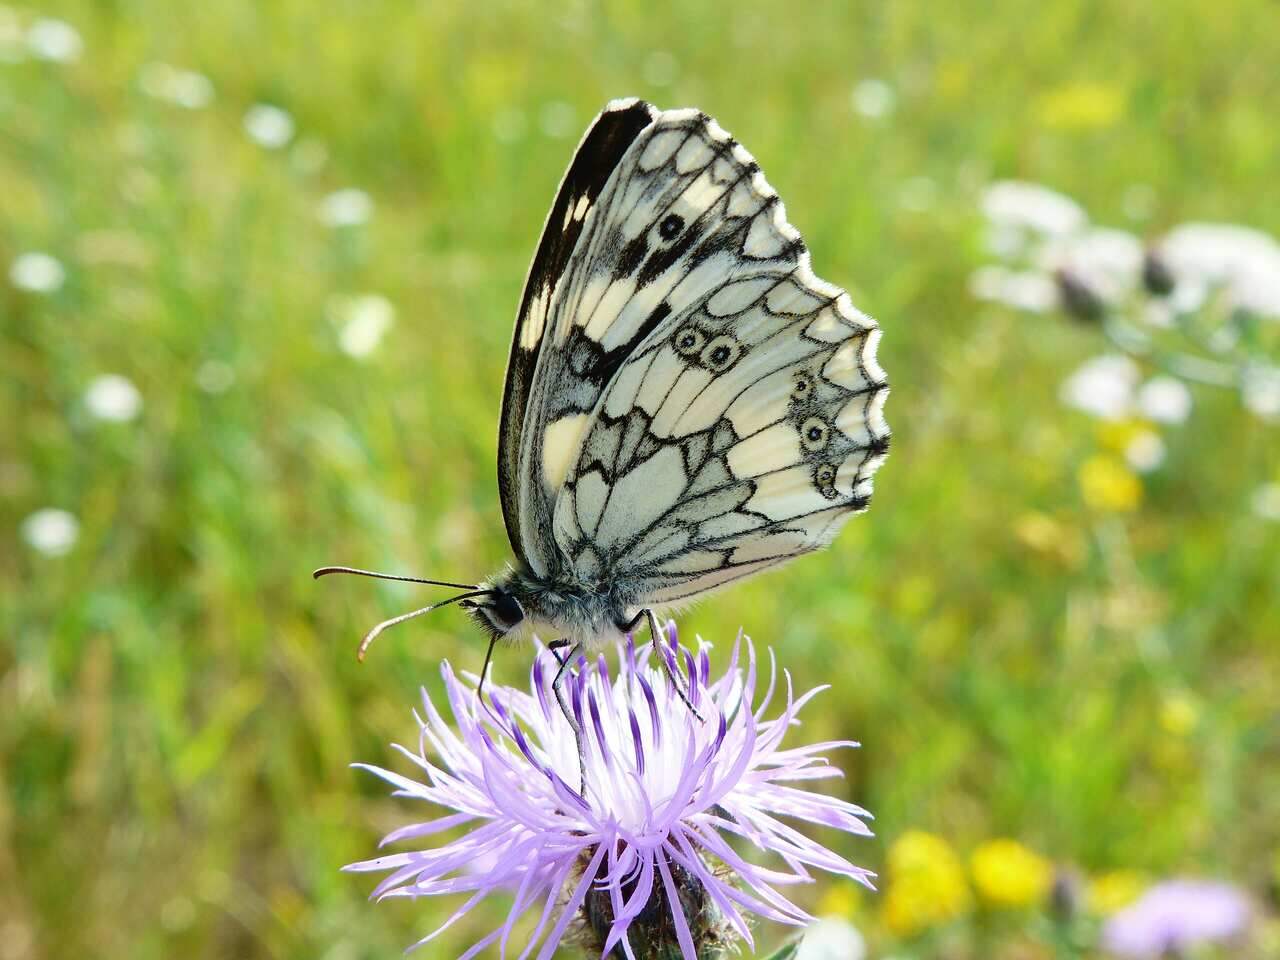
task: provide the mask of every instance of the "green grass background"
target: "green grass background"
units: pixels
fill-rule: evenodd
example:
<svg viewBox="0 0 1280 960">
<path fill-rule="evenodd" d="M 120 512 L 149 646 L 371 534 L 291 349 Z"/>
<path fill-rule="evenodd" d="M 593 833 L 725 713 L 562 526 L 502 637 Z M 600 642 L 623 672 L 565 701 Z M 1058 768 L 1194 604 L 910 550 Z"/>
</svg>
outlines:
<svg viewBox="0 0 1280 960">
<path fill-rule="evenodd" d="M 1015 836 L 1062 864 L 1226 876 L 1264 897 L 1280 856 L 1280 531 L 1249 512 L 1253 489 L 1280 476 L 1277 430 L 1249 417 L 1230 393 L 1199 390 L 1190 422 L 1166 435 L 1171 454 L 1132 515 L 1099 515 L 1081 501 L 1076 470 L 1102 446 L 1096 423 L 1058 403 L 1058 382 L 1103 346 L 1096 330 L 974 303 L 965 280 L 983 256 L 974 211 L 981 186 L 999 176 L 1040 180 L 1081 199 L 1097 220 L 1150 234 L 1187 219 L 1231 220 L 1279 233 L 1280 10 L 1273 2 L 852 4 L 222 2 L 84 1 L 15 9 L 67 18 L 86 43 L 78 63 L 0 62 L 0 265 L 30 248 L 53 252 L 68 268 L 67 284 L 49 298 L 0 289 L 0 957 L 389 957 L 441 921 L 454 904 L 366 903 L 369 882 L 337 868 L 369 854 L 382 831 L 423 814 L 346 765 L 354 759 L 397 765 L 386 743 L 410 739 L 417 686 L 436 690 L 440 658 L 478 668 L 483 643 L 458 612 L 444 612 L 387 635 L 359 667 L 354 642 L 373 621 L 419 605 L 428 591 L 363 581 L 311 582 L 309 569 L 327 561 L 466 579 L 490 573 L 508 559 L 493 472 L 497 410 L 515 303 L 547 207 L 581 129 L 608 98 L 631 94 L 708 110 L 757 155 L 813 250 L 815 269 L 882 321 L 895 442 L 872 507 L 826 553 L 704 602 L 680 623 L 725 647 L 740 625 L 775 649 L 800 686 L 835 685 L 810 711 L 805 736 L 861 739 L 839 791 L 877 813 L 876 841 L 829 840 L 853 860 L 877 868 L 894 837 L 915 826 L 944 835 L 962 851 L 991 836 Z M 340 352 L 326 306 L 335 295 L 385 294 L 398 316 L 379 353 L 361 363 Z M 248 141 L 240 118 L 257 101 L 280 104 L 328 158 L 318 170 Z M 138 67 L 156 59 L 206 73 L 218 93 L 210 108 L 186 112 L 138 92 Z M 83 412 L 84 385 L 104 371 L 131 377 L 145 398 L 138 421 L 104 425 Z M 72 554 L 44 558 L 19 540 L 21 519 L 46 504 L 72 510 L 83 526 Z M 325 194 L 354 185 L 376 205 L 368 226 L 335 232 L 314 215 Z M 871 121 L 850 108 L 852 88 L 881 77 L 898 93 L 893 114 Z M 499 905 L 452 930 L 429 955 L 454 956 L 499 918 Z M 233 366 L 236 384 L 220 396 L 197 390 L 194 372 L 211 358 Z M 1017 535 L 1019 519 L 1034 511 L 1052 519 L 1058 543 L 1035 550 Z M 1150 219 L 1126 220 L 1123 198 L 1135 183 L 1152 188 Z M 521 681 L 528 653 L 509 651 L 496 666 L 499 679 Z M 1161 723 L 1171 703 L 1192 706 L 1190 730 Z M 921 176 L 937 185 L 931 203 L 901 202 Z M 571 118 L 565 137 L 542 129 L 554 103 Z M 674 57 L 675 77 L 652 76 L 655 50 Z M 895 956 L 934 956 L 907 943 Z"/>
</svg>

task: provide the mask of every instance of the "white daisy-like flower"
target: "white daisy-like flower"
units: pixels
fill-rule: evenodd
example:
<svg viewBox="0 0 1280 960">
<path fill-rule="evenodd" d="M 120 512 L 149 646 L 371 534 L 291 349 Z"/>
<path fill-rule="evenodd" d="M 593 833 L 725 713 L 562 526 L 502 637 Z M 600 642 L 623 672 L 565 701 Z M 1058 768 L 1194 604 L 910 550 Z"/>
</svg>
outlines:
<svg viewBox="0 0 1280 960">
<path fill-rule="evenodd" d="M 26 35 L 27 48 L 34 57 L 51 62 L 67 63 L 79 59 L 83 50 L 83 42 L 79 33 L 71 24 L 57 18 L 39 18 L 29 26 Z"/>
<path fill-rule="evenodd" d="M 141 411 L 143 404 L 142 395 L 132 381 L 120 374 L 106 374 L 96 378 L 89 384 L 84 396 L 84 405 L 90 415 L 99 420 L 110 422 L 125 422 L 135 419 Z"/>
<path fill-rule="evenodd" d="M 1280 418 L 1280 367 L 1259 365 L 1246 370 L 1241 387 L 1242 401 L 1245 407 L 1252 413 L 1265 420 Z"/>
<path fill-rule="evenodd" d="M 293 117 L 285 110 L 272 104 L 258 103 L 250 107 L 246 112 L 243 119 L 244 129 L 251 140 L 266 149 L 278 149 L 288 144 L 294 135 L 295 127 Z"/>
<path fill-rule="evenodd" d="M 1125 446 L 1124 453 L 1125 460 L 1138 473 L 1150 473 L 1160 468 L 1166 460 L 1167 448 L 1161 436 L 1153 430 L 1141 430 L 1134 435 Z"/>
<path fill-rule="evenodd" d="M 182 69 L 160 62 L 152 62 L 142 66 L 139 72 L 138 83 L 143 93 L 156 99 L 187 109 L 199 109 L 207 106 L 214 100 L 214 87 L 209 78 L 201 73 Z"/>
<path fill-rule="evenodd" d="M 1120 302 L 1137 288 L 1141 278 L 1144 259 L 1144 249 L 1140 239 L 1127 231 L 1104 227 L 1091 227 L 1076 233 L 1050 238 L 1038 253 L 1037 262 L 1042 269 L 1058 278 L 1060 282 L 1072 282 L 1079 285 L 1102 304 L 1113 305 Z"/>
<path fill-rule="evenodd" d="M 22 538 L 32 549 L 47 556 L 63 556 L 74 547 L 79 535 L 79 523 L 76 517 L 68 511 L 57 508 L 47 507 L 35 511 L 22 522 L 21 529 Z"/>
<path fill-rule="evenodd" d="M 1154 254 L 1174 282 L 1173 296 L 1183 310 L 1196 310 L 1216 287 L 1224 289 L 1229 302 L 1234 306 L 1262 316 L 1280 317 L 1280 243 L 1262 231 L 1231 224 L 1189 223 L 1172 230 L 1158 244 Z"/>
<path fill-rule="evenodd" d="M 11 263 L 9 273 L 10 281 L 15 288 L 31 293 L 46 294 L 54 293 L 61 288 L 65 280 L 66 272 L 61 262 L 49 254 L 37 251 L 31 251 L 19 255 Z"/>
<path fill-rule="evenodd" d="M 1275 522 L 1280 522 L 1280 483 L 1268 483 L 1262 485 L 1255 490 L 1251 500 L 1251 506 L 1254 514 L 1262 519 Z"/>
<path fill-rule="evenodd" d="M 1035 313 L 1047 313 L 1060 306 L 1059 290 L 1052 277 L 1037 271 L 1021 270 L 995 265 L 979 267 L 970 277 L 969 286 L 971 294 L 979 300 L 1001 303 L 1019 310 Z"/>
<path fill-rule="evenodd" d="M 1133 410 L 1134 395 L 1141 373 L 1134 361 L 1124 355 L 1109 354 L 1093 358 L 1080 367 L 1061 385 L 1060 398 L 1064 404 L 1105 420 L 1120 420 Z"/>
<path fill-rule="evenodd" d="M 1191 393 L 1187 385 L 1177 378 L 1165 375 L 1154 377 L 1140 387 L 1137 396 L 1137 409 L 1148 419 L 1163 424 L 1180 424 L 1186 421 L 1191 412 L 1193 401 Z"/>
<path fill-rule="evenodd" d="M 393 304 L 385 297 L 377 294 L 365 294 L 337 300 L 331 307 L 332 317 L 339 326 L 338 337 L 339 345 L 343 352 L 354 358 L 361 359 L 370 355 L 376 350 L 385 334 L 394 324 L 395 313 Z"/>
<path fill-rule="evenodd" d="M 869 119 L 881 119 L 891 114 L 896 105 L 896 95 L 894 89 L 884 80 L 875 78 L 861 80 L 854 88 L 851 95 L 851 102 L 854 110 L 860 115 Z"/>
<path fill-rule="evenodd" d="M 330 227 L 350 227 L 365 224 L 370 218 L 373 211 L 373 204 L 369 195 L 363 190 L 356 188 L 344 188 L 328 195 L 322 200 L 318 210 L 318 215 L 321 221 Z"/>
<path fill-rule="evenodd" d="M 866 943 L 858 929 L 846 919 L 836 916 L 822 917 L 808 929 L 793 960 L 863 960 L 866 956 Z"/>
<path fill-rule="evenodd" d="M 1082 230 L 1087 222 L 1087 217 L 1082 207 L 1069 197 L 1042 185 L 1021 181 L 1007 180 L 993 183 L 983 194 L 981 205 L 984 216 L 993 225 L 1017 229 L 1040 237 L 1063 236 Z"/>
</svg>

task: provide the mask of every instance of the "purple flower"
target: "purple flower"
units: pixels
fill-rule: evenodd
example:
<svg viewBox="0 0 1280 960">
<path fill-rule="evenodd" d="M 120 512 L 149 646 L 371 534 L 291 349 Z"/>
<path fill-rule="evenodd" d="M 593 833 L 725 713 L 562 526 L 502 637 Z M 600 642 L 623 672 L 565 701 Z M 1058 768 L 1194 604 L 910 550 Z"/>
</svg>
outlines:
<svg viewBox="0 0 1280 960">
<path fill-rule="evenodd" d="M 810 867 L 840 874 L 869 886 L 872 875 L 805 836 L 780 816 L 868 836 L 867 812 L 845 801 L 804 789 L 803 782 L 841 776 L 820 753 L 855 743 L 833 741 L 783 749 L 782 739 L 816 689 L 795 699 L 785 671 L 786 698 L 777 718 L 764 719 L 778 676 L 772 657 L 768 689 L 757 706 L 757 659 L 748 639 L 744 671 L 737 642 L 726 672 L 714 681 L 705 644 L 695 654 L 678 644 L 673 623 L 662 655 L 682 662 L 690 679 L 689 696 L 703 720 L 694 717 L 643 648 L 638 654 L 631 640 L 618 648 L 620 667 L 612 676 L 602 654 L 594 663 L 579 657 L 576 677 L 567 682 L 573 711 L 585 732 L 586 789 L 578 795 L 579 764 L 572 731 L 549 688 L 557 664 L 540 645 L 531 670 L 530 693 L 490 684 L 493 708 L 478 703 L 472 674 L 462 683 L 446 661 L 441 669 L 456 730 L 448 725 L 424 691 L 418 750 L 396 747 L 425 773 L 424 783 L 378 767 L 359 764 L 396 786 L 394 795 L 423 800 L 452 811 L 441 817 L 394 830 L 384 844 L 465 828 L 456 838 L 429 849 L 397 853 L 349 865 L 345 870 L 390 872 L 372 893 L 374 897 L 464 894 L 466 901 L 418 946 L 436 937 L 493 892 L 515 896 L 506 921 L 461 955 L 466 960 L 495 942 L 504 958 L 517 921 L 533 909 L 537 926 L 519 956 L 547 960 L 566 937 L 594 953 L 638 960 L 658 954 L 694 958 L 713 954 L 738 937 L 752 944 L 747 913 L 798 926 L 813 919 L 777 888 L 812 881 Z M 771 867 L 759 866 L 738 852 L 734 837 L 782 861 Z"/>
<path fill-rule="evenodd" d="M 1243 933 L 1248 925 L 1251 913 L 1247 898 L 1235 888 L 1225 884 L 1190 880 L 1176 880 L 1162 883 L 1150 889 L 1135 903 L 1113 915 L 1106 923 L 1103 933 L 1103 945 L 1108 951 L 1125 957 L 1150 958 L 1179 955 L 1195 945 L 1226 940 Z"/>
</svg>

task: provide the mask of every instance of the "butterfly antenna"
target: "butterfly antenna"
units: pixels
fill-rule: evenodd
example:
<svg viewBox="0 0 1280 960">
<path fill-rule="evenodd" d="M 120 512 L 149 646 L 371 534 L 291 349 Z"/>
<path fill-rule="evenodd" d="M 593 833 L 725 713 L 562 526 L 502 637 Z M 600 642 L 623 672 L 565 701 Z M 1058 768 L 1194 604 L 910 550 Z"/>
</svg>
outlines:
<svg viewBox="0 0 1280 960">
<path fill-rule="evenodd" d="M 357 659 L 362 662 L 370 645 L 386 629 L 422 615 L 441 607 L 477 596 L 489 594 L 493 591 L 483 590 L 477 590 L 455 596 L 439 602 L 381 622 L 371 629 L 363 638 L 357 650 Z"/>
<path fill-rule="evenodd" d="M 355 575 L 379 579 L 435 585 L 471 590 L 477 589 L 478 585 L 468 584 L 406 576 L 388 574 L 343 566 L 325 566 L 315 570 L 312 575 L 315 580 L 330 574 L 342 574 Z"/>
</svg>

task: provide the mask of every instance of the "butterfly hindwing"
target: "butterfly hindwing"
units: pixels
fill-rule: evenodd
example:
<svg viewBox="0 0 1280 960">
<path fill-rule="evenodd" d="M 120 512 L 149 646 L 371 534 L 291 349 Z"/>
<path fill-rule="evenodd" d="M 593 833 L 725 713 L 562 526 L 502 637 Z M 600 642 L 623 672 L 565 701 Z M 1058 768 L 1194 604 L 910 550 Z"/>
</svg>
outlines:
<svg viewBox="0 0 1280 960">
<path fill-rule="evenodd" d="M 694 111 L 670 111 L 637 139 L 595 207 L 596 221 L 581 240 L 583 251 L 552 332 L 561 353 L 586 352 L 604 372 L 597 401 L 588 414 L 580 405 L 547 420 L 547 437 L 561 428 L 573 441 L 558 448 L 554 534 L 558 548 L 577 576 L 627 582 L 638 604 L 673 603 L 819 548 L 870 499 L 872 474 L 883 458 L 889 439 L 881 412 L 888 385 L 874 358 L 880 330 L 838 289 L 813 276 L 802 242 L 751 157 L 712 121 Z"/>
</svg>

